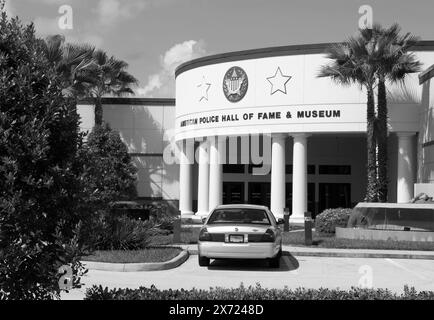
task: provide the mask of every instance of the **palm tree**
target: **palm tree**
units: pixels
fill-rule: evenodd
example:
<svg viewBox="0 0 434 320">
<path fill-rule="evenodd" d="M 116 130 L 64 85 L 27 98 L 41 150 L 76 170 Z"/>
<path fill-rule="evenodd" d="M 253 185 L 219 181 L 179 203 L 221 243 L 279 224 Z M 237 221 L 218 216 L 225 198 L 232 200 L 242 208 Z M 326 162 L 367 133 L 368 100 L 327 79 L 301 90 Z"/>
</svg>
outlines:
<svg viewBox="0 0 434 320">
<path fill-rule="evenodd" d="M 95 98 L 95 125 L 101 125 L 103 118 L 102 97 L 106 95 L 117 96 L 122 96 L 130 94 L 135 94 L 131 87 L 138 84 L 138 80 L 126 71 L 129 65 L 125 62 L 117 59 L 112 56 L 108 57 L 107 53 L 101 50 L 97 50 L 92 53 L 92 58 L 95 68 L 94 73 L 95 75 L 93 84 L 87 89 L 88 96 Z"/>
<path fill-rule="evenodd" d="M 378 198 L 380 202 L 387 202 L 388 190 L 387 155 L 388 143 L 387 145 L 388 127 L 388 119 L 387 96 L 386 81 L 393 83 L 402 83 L 408 74 L 420 71 L 421 64 L 417 60 L 414 54 L 407 51 L 418 42 L 419 38 L 415 37 L 408 33 L 400 35 L 401 29 L 398 24 L 394 24 L 386 30 L 379 25 L 374 25 L 372 29 L 360 30 L 365 34 L 365 38 L 369 37 L 374 39 L 375 43 L 373 54 L 374 58 L 373 62 L 376 63 L 376 75 L 378 82 L 378 86 L 377 97 L 378 95 L 376 136 L 378 149 L 377 159 L 378 167 Z"/>
<path fill-rule="evenodd" d="M 400 27 L 396 23 L 386 30 L 379 25 L 374 25 L 372 29 L 361 29 L 356 37 L 352 37 L 344 43 L 335 45 L 327 50 L 327 58 L 334 60 L 331 64 L 321 68 L 319 77 L 330 77 L 335 81 L 341 84 L 346 85 L 357 83 L 361 86 L 366 88 L 368 96 L 367 105 L 367 140 L 368 158 L 367 162 L 368 182 L 365 201 L 374 202 L 387 202 L 387 186 L 388 182 L 387 173 L 387 150 L 388 118 L 386 84 L 387 79 L 393 83 L 402 82 L 407 74 L 419 71 L 420 64 L 412 54 L 407 51 L 419 40 L 408 33 L 402 36 L 400 34 Z M 378 104 L 376 113 L 374 98 L 374 88 L 377 88 Z"/>
<path fill-rule="evenodd" d="M 138 84 L 137 79 L 127 72 L 128 65 L 127 63 L 112 56 L 110 57 L 102 50 L 96 50 L 92 46 L 84 44 L 65 44 L 64 36 L 56 35 L 47 38 L 44 45 L 45 53 L 48 60 L 54 64 L 57 71 L 62 78 L 65 96 L 79 98 L 91 97 L 95 99 L 95 125 L 101 125 L 103 121 L 102 97 L 107 95 L 114 96 L 121 96 L 129 94 L 135 94 L 131 87 Z"/>
<path fill-rule="evenodd" d="M 357 84 L 366 89 L 367 95 L 367 174 L 368 180 L 365 201 L 374 202 L 378 201 L 377 192 L 377 172 L 376 159 L 375 126 L 375 110 L 374 89 L 376 84 L 375 71 L 375 66 L 371 63 L 372 43 L 361 34 L 357 37 L 350 37 L 346 42 L 334 45 L 326 50 L 326 57 L 334 61 L 327 65 L 322 66 L 318 75 L 320 77 L 329 77 L 337 83 L 346 86 L 353 84 Z"/>
<path fill-rule="evenodd" d="M 86 96 L 86 90 L 94 81 L 95 69 L 92 57 L 95 50 L 95 48 L 86 44 L 73 44 L 65 43 L 65 38 L 60 35 L 54 35 L 46 38 L 43 44 L 45 54 L 48 61 L 55 65 L 56 72 L 60 75 L 63 87 L 63 94 L 68 97 L 82 98 Z"/>
</svg>

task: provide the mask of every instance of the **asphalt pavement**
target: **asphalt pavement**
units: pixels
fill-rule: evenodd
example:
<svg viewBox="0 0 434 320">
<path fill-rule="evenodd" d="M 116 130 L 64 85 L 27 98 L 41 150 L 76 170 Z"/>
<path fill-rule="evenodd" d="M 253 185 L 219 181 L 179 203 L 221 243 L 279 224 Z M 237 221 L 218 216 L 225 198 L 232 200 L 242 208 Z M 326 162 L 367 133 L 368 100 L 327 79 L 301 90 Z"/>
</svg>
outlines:
<svg viewBox="0 0 434 320">
<path fill-rule="evenodd" d="M 425 290 L 434 291 L 434 261 L 419 259 L 365 258 L 320 257 L 300 256 L 294 256 L 285 251 L 279 269 L 270 269 L 265 261 L 254 261 L 218 260 L 212 261 L 210 267 L 198 267 L 197 256 L 191 255 L 185 263 L 174 269 L 162 271 L 136 272 L 118 272 L 89 270 L 88 275 L 83 278 L 84 287 L 62 295 L 62 299 L 83 299 L 86 289 L 94 285 L 102 285 L 111 288 L 135 288 L 154 285 L 160 289 L 188 289 L 195 288 L 206 289 L 210 287 L 237 287 L 242 283 L 247 286 L 259 284 L 266 288 L 296 288 L 300 287 L 311 288 L 335 288 L 348 289 L 352 287 L 361 287 L 386 288 L 394 292 L 400 293 L 406 284 L 420 291 Z"/>
</svg>

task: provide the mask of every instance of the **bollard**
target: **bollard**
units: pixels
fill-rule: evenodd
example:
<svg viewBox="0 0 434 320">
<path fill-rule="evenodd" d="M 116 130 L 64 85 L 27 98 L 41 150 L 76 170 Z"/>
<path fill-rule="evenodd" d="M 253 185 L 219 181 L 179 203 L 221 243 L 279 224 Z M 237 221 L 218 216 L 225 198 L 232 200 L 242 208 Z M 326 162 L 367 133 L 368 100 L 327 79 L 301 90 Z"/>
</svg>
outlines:
<svg viewBox="0 0 434 320">
<path fill-rule="evenodd" d="M 284 208 L 284 231 L 286 232 L 290 231 L 289 220 L 291 213 L 290 215 L 289 208 Z"/>
<path fill-rule="evenodd" d="M 173 223 L 173 242 L 176 243 L 180 243 L 181 241 L 181 215 L 177 216 Z"/>
<path fill-rule="evenodd" d="M 312 236 L 313 220 L 310 212 L 305 212 L 305 244 L 309 246 L 311 246 L 313 242 Z"/>
</svg>

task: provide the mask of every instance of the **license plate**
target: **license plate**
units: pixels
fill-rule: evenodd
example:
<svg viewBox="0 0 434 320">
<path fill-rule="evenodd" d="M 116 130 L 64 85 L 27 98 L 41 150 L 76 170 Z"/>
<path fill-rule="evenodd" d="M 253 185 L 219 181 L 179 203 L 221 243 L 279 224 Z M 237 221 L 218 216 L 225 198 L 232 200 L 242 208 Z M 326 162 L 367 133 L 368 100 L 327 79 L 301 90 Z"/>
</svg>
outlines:
<svg viewBox="0 0 434 320">
<path fill-rule="evenodd" d="M 244 235 L 229 235 L 229 242 L 234 243 L 243 243 L 244 241 Z"/>
</svg>

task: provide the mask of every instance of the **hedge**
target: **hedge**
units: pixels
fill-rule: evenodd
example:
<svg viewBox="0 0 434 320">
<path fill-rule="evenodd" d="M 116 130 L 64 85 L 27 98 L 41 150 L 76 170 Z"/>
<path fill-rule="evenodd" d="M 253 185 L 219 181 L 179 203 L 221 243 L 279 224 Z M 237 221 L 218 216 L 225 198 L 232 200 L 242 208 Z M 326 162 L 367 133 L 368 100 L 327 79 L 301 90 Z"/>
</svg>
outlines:
<svg viewBox="0 0 434 320">
<path fill-rule="evenodd" d="M 194 289 L 188 290 L 183 289 L 177 290 L 158 290 L 154 285 L 149 288 L 141 287 L 138 289 L 108 289 L 107 287 L 95 286 L 87 289 L 85 300 L 434 300 L 434 292 L 430 291 L 425 291 L 417 292 L 414 288 L 404 287 L 404 292 L 399 295 L 393 293 L 387 289 L 364 289 L 353 287 L 349 290 L 329 289 L 324 288 L 316 289 L 297 288 L 293 290 L 286 287 L 283 289 L 265 289 L 258 284 L 254 287 L 252 286 L 246 287 L 242 285 L 238 288 L 233 289 L 219 288 L 211 288 L 207 290 Z"/>
<path fill-rule="evenodd" d="M 315 220 L 315 230 L 320 233 L 325 234 L 335 234 L 335 227 L 347 227 L 348 221 L 350 216 L 352 212 L 352 209 L 345 208 L 338 208 L 336 209 L 327 209 L 317 216 Z"/>
</svg>

